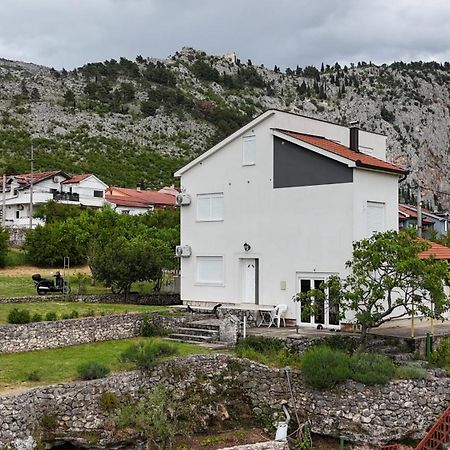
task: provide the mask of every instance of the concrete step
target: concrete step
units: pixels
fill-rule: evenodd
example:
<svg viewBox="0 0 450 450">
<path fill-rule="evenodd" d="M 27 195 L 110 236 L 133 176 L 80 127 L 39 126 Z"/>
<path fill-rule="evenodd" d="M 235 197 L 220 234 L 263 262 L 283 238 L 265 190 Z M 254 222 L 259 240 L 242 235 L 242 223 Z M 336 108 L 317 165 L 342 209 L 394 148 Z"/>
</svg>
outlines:
<svg viewBox="0 0 450 450">
<path fill-rule="evenodd" d="M 174 331 L 179 334 L 183 334 L 197 336 L 203 336 L 213 338 L 213 340 L 217 340 L 218 338 L 218 330 L 214 329 L 202 328 L 195 328 L 188 326 L 190 327 L 180 327 L 175 329 Z"/>
<path fill-rule="evenodd" d="M 181 342 L 198 343 L 207 343 L 213 341 L 210 336 L 197 335 L 178 333 L 173 333 L 168 336 L 170 340 L 176 340 Z"/>
<path fill-rule="evenodd" d="M 217 321 L 218 322 L 211 320 L 202 320 L 200 321 L 190 322 L 186 324 L 186 328 L 187 327 L 194 329 L 213 330 L 218 331 L 219 329 L 219 322 Z"/>
</svg>

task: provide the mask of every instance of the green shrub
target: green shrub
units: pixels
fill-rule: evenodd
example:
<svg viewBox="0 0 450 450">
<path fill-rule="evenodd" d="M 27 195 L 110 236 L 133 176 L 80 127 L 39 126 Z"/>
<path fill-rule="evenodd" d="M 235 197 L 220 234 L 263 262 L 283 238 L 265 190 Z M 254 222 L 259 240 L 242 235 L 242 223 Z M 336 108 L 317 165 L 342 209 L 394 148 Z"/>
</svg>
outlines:
<svg viewBox="0 0 450 450">
<path fill-rule="evenodd" d="M 400 379 L 425 379 L 427 376 L 427 372 L 424 368 L 411 365 L 402 365 L 397 367 L 395 371 L 395 378 Z"/>
<path fill-rule="evenodd" d="M 8 323 L 15 324 L 25 324 L 30 322 L 31 320 L 30 312 L 28 310 L 24 309 L 13 308 L 9 313 L 7 319 Z"/>
<path fill-rule="evenodd" d="M 249 336 L 244 339 L 240 340 L 236 346 L 236 350 L 237 352 L 241 351 L 245 349 L 251 349 L 257 352 L 262 353 L 279 352 L 278 351 L 286 348 L 284 342 L 280 339 L 268 337 L 260 336 Z"/>
<path fill-rule="evenodd" d="M 395 373 L 395 366 L 389 358 L 383 355 L 375 353 L 356 353 L 350 358 L 351 378 L 354 380 L 368 385 L 379 384 L 384 384 L 391 380 Z"/>
<path fill-rule="evenodd" d="M 95 315 L 95 310 L 92 308 L 87 309 L 85 312 L 83 312 L 82 316 L 85 317 L 94 317 Z"/>
<path fill-rule="evenodd" d="M 38 322 L 42 321 L 42 315 L 38 313 L 34 313 L 32 317 L 31 318 L 31 322 Z"/>
<path fill-rule="evenodd" d="M 71 319 L 80 317 L 79 316 L 79 314 L 76 310 L 72 310 L 69 315 L 70 320 Z"/>
<path fill-rule="evenodd" d="M 87 362 L 82 364 L 77 367 L 77 371 L 79 376 L 82 380 L 91 380 L 105 377 L 110 371 L 110 369 L 104 365 L 94 361 L 90 361 L 92 362 Z"/>
<path fill-rule="evenodd" d="M 54 312 L 48 312 L 47 314 L 46 312 L 45 319 L 47 321 L 56 321 L 57 319 L 57 314 Z"/>
<path fill-rule="evenodd" d="M 331 387 L 349 378 L 350 374 L 349 361 L 350 356 L 341 351 L 325 346 L 316 346 L 311 348 L 304 354 L 301 367 L 303 376 L 305 382 L 316 388 L 322 389 Z"/>
<path fill-rule="evenodd" d="M 0 267 L 4 267 L 7 263 L 8 251 L 9 236 L 9 232 L 5 229 L 0 227 Z"/>
<path fill-rule="evenodd" d="M 124 362 L 134 362 L 140 369 L 150 369 L 162 358 L 174 355 L 178 353 L 178 348 L 174 343 L 161 341 L 150 341 L 150 342 L 134 344 L 132 345 L 121 354 L 120 360 Z"/>
<path fill-rule="evenodd" d="M 141 328 L 141 332 L 142 336 L 146 337 L 165 336 L 168 334 L 168 330 L 165 329 L 165 328 L 150 321 L 150 316 L 146 313 L 143 318 L 143 320 Z"/>
<path fill-rule="evenodd" d="M 47 430 L 53 430 L 56 428 L 57 424 L 57 416 L 54 414 L 47 414 L 47 413 L 42 415 L 40 419 L 40 423 L 43 428 Z"/>
<path fill-rule="evenodd" d="M 39 381 L 41 380 L 41 376 L 39 372 L 37 370 L 33 370 L 27 374 L 26 379 L 28 381 Z"/>
<path fill-rule="evenodd" d="M 109 412 L 113 411 L 114 410 L 119 406 L 120 402 L 120 401 L 118 397 L 115 393 L 111 392 L 103 392 L 100 397 L 99 402 L 100 407 L 102 411 Z"/>
<path fill-rule="evenodd" d="M 443 368 L 450 369 L 450 339 L 443 339 L 437 347 L 432 353 L 429 360 L 432 365 Z"/>
</svg>

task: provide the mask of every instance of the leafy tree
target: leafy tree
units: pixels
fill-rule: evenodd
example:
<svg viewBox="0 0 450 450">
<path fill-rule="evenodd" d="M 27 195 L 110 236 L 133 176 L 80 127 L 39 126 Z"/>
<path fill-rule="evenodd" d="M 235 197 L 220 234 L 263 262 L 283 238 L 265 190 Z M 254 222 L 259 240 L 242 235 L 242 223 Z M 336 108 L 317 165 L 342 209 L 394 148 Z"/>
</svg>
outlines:
<svg viewBox="0 0 450 450">
<path fill-rule="evenodd" d="M 7 230 L 3 228 L 0 227 L 0 267 L 4 267 L 6 264 L 6 259 L 8 251 L 9 238 L 9 234 Z"/>
<path fill-rule="evenodd" d="M 66 91 L 64 95 L 64 104 L 67 106 L 74 107 L 76 106 L 76 102 L 75 95 L 73 91 L 69 89 L 69 90 Z"/>
<path fill-rule="evenodd" d="M 79 206 L 66 204 L 58 203 L 53 200 L 51 200 L 43 204 L 38 206 L 34 213 L 34 217 L 42 219 L 47 223 L 52 223 L 56 222 L 65 221 L 69 218 L 77 217 L 81 215 L 83 211 Z"/>
<path fill-rule="evenodd" d="M 346 263 L 347 268 L 351 269 L 351 273 L 346 277 L 333 276 L 318 289 L 297 295 L 297 300 L 302 300 L 314 310 L 314 299 L 323 298 L 328 289 L 330 305 L 338 305 L 342 318 L 348 310 L 354 312 L 357 323 L 361 325 L 361 348 L 365 343 L 368 331 L 394 319 L 398 319 L 413 314 L 417 314 L 442 320 L 442 314 L 450 308 L 450 302 L 444 291 L 444 286 L 449 284 L 449 270 L 447 261 L 428 259 L 420 259 L 417 255 L 431 246 L 428 242 L 416 238 L 413 230 L 405 232 L 388 231 L 354 243 L 352 260 Z"/>
<path fill-rule="evenodd" d="M 110 287 L 117 292 L 124 292 L 126 299 L 129 294 L 132 283 L 139 281 L 145 281 L 154 280 L 159 288 L 162 278 L 162 269 L 173 259 L 171 250 L 166 243 L 158 239 L 148 238 L 141 236 L 130 239 L 128 239 L 123 236 L 110 241 L 107 245 L 96 244 L 91 263 L 92 267 L 97 279 L 104 282 L 106 286 Z"/>
<path fill-rule="evenodd" d="M 191 72 L 198 78 L 208 81 L 219 81 L 220 75 L 217 69 L 216 69 L 206 62 L 202 60 L 196 60 L 190 68 Z"/>
<path fill-rule="evenodd" d="M 31 93 L 30 97 L 32 101 L 39 101 L 41 98 L 39 91 L 36 87 L 34 87 L 31 92 Z"/>
</svg>

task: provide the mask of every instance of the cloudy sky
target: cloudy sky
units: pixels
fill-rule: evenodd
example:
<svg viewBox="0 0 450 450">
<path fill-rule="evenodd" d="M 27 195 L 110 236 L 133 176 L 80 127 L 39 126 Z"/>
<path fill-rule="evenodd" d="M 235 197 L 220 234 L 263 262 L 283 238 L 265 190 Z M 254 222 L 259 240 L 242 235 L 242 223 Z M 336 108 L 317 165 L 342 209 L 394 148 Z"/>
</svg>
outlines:
<svg viewBox="0 0 450 450">
<path fill-rule="evenodd" d="M 446 0 L 195 0 L 0 0 L 0 57 L 37 63 L 58 68 L 73 68 L 85 63 L 123 56 L 133 59 L 138 54 L 145 56 L 166 57 L 184 46 L 191 46 L 215 55 L 234 50 L 244 62 L 249 58 L 255 63 L 272 67 L 276 64 L 282 68 L 334 62 L 346 63 L 364 60 L 379 63 L 403 60 L 450 60 L 450 2 Z"/>
</svg>

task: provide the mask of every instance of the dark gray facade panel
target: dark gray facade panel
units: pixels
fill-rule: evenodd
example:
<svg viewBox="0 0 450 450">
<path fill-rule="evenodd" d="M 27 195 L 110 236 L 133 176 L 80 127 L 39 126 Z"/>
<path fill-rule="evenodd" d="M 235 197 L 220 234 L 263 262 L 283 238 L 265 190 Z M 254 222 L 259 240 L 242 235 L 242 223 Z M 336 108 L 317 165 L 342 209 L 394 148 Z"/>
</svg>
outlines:
<svg viewBox="0 0 450 450">
<path fill-rule="evenodd" d="M 274 136 L 273 179 L 273 184 L 274 188 L 278 188 L 332 184 L 353 182 L 353 169 L 343 164 L 302 147 Z"/>
</svg>

